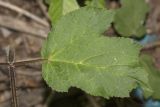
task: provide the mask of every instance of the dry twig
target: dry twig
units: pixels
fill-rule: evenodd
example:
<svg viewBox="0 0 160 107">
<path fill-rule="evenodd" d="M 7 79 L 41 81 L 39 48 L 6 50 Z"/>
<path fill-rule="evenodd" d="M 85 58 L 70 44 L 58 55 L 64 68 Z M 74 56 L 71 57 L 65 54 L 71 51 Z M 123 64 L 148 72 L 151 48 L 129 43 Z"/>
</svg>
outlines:
<svg viewBox="0 0 160 107">
<path fill-rule="evenodd" d="M 3 1 L 0 1 L 0 6 L 3 6 L 4 7 L 15 11 L 28 17 L 34 20 L 40 24 L 45 25 L 43 26 L 49 27 L 48 21 L 47 23 L 45 20 L 43 20 L 37 16 L 29 12 L 14 5 Z"/>
<path fill-rule="evenodd" d="M 48 14 L 47 9 L 43 2 L 43 0 L 36 0 L 41 10 L 47 19 L 48 20 L 50 20 L 50 18 Z"/>
<path fill-rule="evenodd" d="M 22 32 L 31 34 L 37 37 L 43 38 L 43 39 L 47 37 L 47 32 L 49 32 L 44 30 L 46 29 L 42 29 L 34 27 L 30 25 L 26 22 L 16 19 L 15 19 L 11 17 L 6 16 L 2 15 L 4 16 L 0 16 L 0 26 L 1 26 L 11 29 Z"/>
</svg>

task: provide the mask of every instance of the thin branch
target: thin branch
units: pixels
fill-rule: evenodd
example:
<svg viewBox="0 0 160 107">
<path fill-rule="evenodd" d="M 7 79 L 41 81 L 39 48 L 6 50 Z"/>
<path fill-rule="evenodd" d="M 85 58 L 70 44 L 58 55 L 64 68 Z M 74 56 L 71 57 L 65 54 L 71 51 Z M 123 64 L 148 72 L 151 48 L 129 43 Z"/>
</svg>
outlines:
<svg viewBox="0 0 160 107">
<path fill-rule="evenodd" d="M 16 88 L 16 79 L 15 74 L 16 76 L 14 69 L 14 67 L 13 66 L 9 66 L 9 69 L 10 81 L 11 88 L 12 100 L 13 107 L 18 107 L 17 97 Z"/>
<path fill-rule="evenodd" d="M 28 23 L 14 18 L 6 16 L 2 15 L 4 16 L 0 15 L 0 26 L 1 26 L 11 29 L 22 32 L 30 34 L 36 37 L 38 37 L 44 39 L 47 37 L 47 33 L 48 31 L 44 29 L 34 27 L 28 24 Z"/>
<path fill-rule="evenodd" d="M 0 1 L 0 6 L 3 6 L 4 7 L 12 10 L 24 15 L 34 20 L 40 24 L 45 25 L 43 26 L 49 27 L 48 21 L 47 23 L 45 20 L 43 20 L 37 16 L 36 16 L 33 14 L 29 12 L 14 5 L 3 1 Z"/>
<path fill-rule="evenodd" d="M 12 107 L 16 107 L 20 106 L 18 104 L 17 96 L 16 83 L 16 76 L 15 67 L 18 66 L 26 64 L 31 63 L 42 61 L 45 61 L 46 59 L 39 58 L 24 60 L 15 62 L 15 52 L 13 48 L 8 48 L 10 49 L 6 52 L 7 54 L 7 62 L 9 63 L 0 63 L 4 65 L 5 64 L 6 66 L 6 64 L 8 65 L 9 75 L 10 80 L 10 84 L 12 99 Z M 26 76 L 26 73 L 25 74 Z"/>
<path fill-rule="evenodd" d="M 12 99 L 12 106 L 14 107 L 18 107 L 17 95 L 16 88 L 16 76 L 14 63 L 15 57 L 15 52 L 13 48 L 9 48 L 8 52 L 7 53 L 7 62 L 9 63 L 8 67 L 10 80 L 10 84 Z"/>
<path fill-rule="evenodd" d="M 43 0 L 36 0 L 41 10 L 49 22 L 50 18 L 48 14 L 47 9 L 43 2 Z"/>
</svg>

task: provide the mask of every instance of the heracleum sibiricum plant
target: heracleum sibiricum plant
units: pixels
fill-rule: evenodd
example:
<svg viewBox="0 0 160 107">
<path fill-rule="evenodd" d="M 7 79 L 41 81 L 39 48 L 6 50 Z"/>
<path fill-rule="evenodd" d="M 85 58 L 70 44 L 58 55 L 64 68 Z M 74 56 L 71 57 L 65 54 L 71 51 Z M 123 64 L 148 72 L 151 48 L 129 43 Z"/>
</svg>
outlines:
<svg viewBox="0 0 160 107">
<path fill-rule="evenodd" d="M 145 33 L 145 29 L 144 25 L 146 14 L 148 11 L 148 6 L 145 2 L 145 0 L 121 0 L 121 8 L 114 10 L 106 10 L 104 7 L 105 5 L 103 0 L 86 0 L 87 7 L 80 8 L 75 0 L 47 0 L 50 4 L 49 10 L 49 14 L 51 18 L 52 24 L 52 29 L 49 33 L 47 39 L 44 44 L 42 48 L 42 58 L 24 61 L 16 62 L 0 63 L 0 65 L 8 65 L 10 68 L 10 72 L 15 70 L 13 68 L 25 63 L 35 62 L 45 60 L 42 65 L 42 71 L 43 77 L 47 84 L 54 90 L 61 92 L 67 92 L 70 87 L 76 87 L 81 89 L 87 93 L 96 96 L 101 96 L 105 98 L 116 97 L 129 97 L 129 93 L 139 85 L 143 90 L 146 97 L 150 95 L 155 98 L 160 99 L 160 93 L 159 95 L 160 87 L 158 84 L 160 83 L 160 74 L 152 65 L 148 56 L 142 55 L 140 58 L 140 51 L 142 47 L 141 45 L 132 39 L 125 37 L 142 37 Z M 120 37 L 107 37 L 103 35 L 106 30 L 113 24 L 115 28 Z M 11 87 L 14 107 L 17 107 L 18 105 L 16 97 L 15 78 L 12 83 L 12 78 L 14 78 L 14 71 L 11 76 Z"/>
</svg>

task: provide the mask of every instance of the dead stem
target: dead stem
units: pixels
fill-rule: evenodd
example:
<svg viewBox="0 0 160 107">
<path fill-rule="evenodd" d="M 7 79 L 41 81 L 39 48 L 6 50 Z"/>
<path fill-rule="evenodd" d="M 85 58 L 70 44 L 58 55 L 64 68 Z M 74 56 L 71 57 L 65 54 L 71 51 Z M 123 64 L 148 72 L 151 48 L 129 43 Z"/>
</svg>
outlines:
<svg viewBox="0 0 160 107">
<path fill-rule="evenodd" d="M 12 106 L 14 107 L 18 107 L 17 95 L 16 88 L 16 78 L 15 69 L 13 65 L 10 65 L 9 67 L 9 71 L 10 83 L 12 98 Z"/>
<path fill-rule="evenodd" d="M 30 59 L 18 61 L 15 61 L 15 53 L 13 49 L 9 48 L 9 50 L 7 52 L 7 62 L 1 63 L 0 64 L 1 65 L 5 66 L 4 65 L 8 66 L 9 73 L 10 83 L 11 92 L 12 98 L 12 107 L 18 107 L 17 93 L 16 90 L 16 76 L 15 67 L 21 66 L 31 63 L 46 61 L 48 59 L 38 58 Z"/>
<path fill-rule="evenodd" d="M 48 22 L 42 19 L 37 16 L 36 16 L 33 14 L 29 12 L 14 5 L 4 1 L 0 1 L 0 6 L 2 6 L 15 11 L 24 15 L 34 20 L 40 24 L 44 25 L 45 27 L 49 27 L 49 26 Z"/>
<path fill-rule="evenodd" d="M 7 56 L 8 68 L 9 72 L 10 84 L 12 99 L 12 107 L 18 107 L 17 97 L 16 88 L 16 81 L 15 68 L 14 64 L 15 56 L 15 50 L 11 48 L 10 47 L 7 51 Z"/>
<path fill-rule="evenodd" d="M 48 59 L 39 58 L 36 58 L 32 59 L 22 60 L 14 62 L 15 67 L 17 67 L 25 65 L 31 63 L 42 62 L 47 60 Z"/>
</svg>

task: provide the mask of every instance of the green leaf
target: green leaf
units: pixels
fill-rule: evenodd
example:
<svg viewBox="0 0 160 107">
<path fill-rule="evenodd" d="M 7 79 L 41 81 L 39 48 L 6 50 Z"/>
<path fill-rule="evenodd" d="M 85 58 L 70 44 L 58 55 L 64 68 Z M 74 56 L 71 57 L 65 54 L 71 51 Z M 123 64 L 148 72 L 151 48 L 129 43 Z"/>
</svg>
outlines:
<svg viewBox="0 0 160 107">
<path fill-rule="evenodd" d="M 147 92 L 143 93 L 145 94 L 145 96 L 151 95 L 153 98 L 160 99 L 160 84 L 159 86 L 160 82 L 160 71 L 158 69 L 157 70 L 153 64 L 152 58 L 150 56 L 146 55 L 142 55 L 141 58 L 141 63 L 149 74 L 149 83 L 153 91 L 153 93 L 152 94 Z"/>
<path fill-rule="evenodd" d="M 87 6 L 95 7 L 100 8 L 105 8 L 106 7 L 105 4 L 105 0 L 86 0 L 85 3 Z"/>
<path fill-rule="evenodd" d="M 138 67 L 139 61 L 139 51 L 141 47 L 131 39 L 119 38 L 114 38 L 104 37 L 102 34 L 110 25 L 113 20 L 114 16 L 114 12 L 110 10 L 85 7 L 78 10 L 70 13 L 61 18 L 57 23 L 52 31 L 50 32 L 42 50 L 42 57 L 48 60 L 47 62 L 43 64 L 43 77 L 46 81 L 49 86 L 58 91 L 63 92 L 67 92 L 69 87 L 76 87 L 81 89 L 92 95 L 98 96 L 102 96 L 106 98 L 114 96 L 121 97 L 129 97 L 129 92 L 139 84 L 143 84 L 146 89 L 147 79 L 147 74 L 142 67 Z"/>
<path fill-rule="evenodd" d="M 135 36 L 139 37 L 144 35 L 145 33 L 144 20 L 145 22 L 146 13 L 147 13 L 149 8 L 147 4 L 146 5 L 145 0 L 121 0 L 122 7 L 119 9 L 117 11 L 115 18 L 115 27 L 119 34 L 123 36 L 129 37 L 130 36 Z"/>
<path fill-rule="evenodd" d="M 79 8 L 78 4 L 77 4 L 76 0 L 51 0 L 50 3 L 49 11 L 49 15 L 51 18 L 52 24 L 55 24 L 57 20 L 58 20 L 64 15 L 70 12 Z"/>
</svg>

